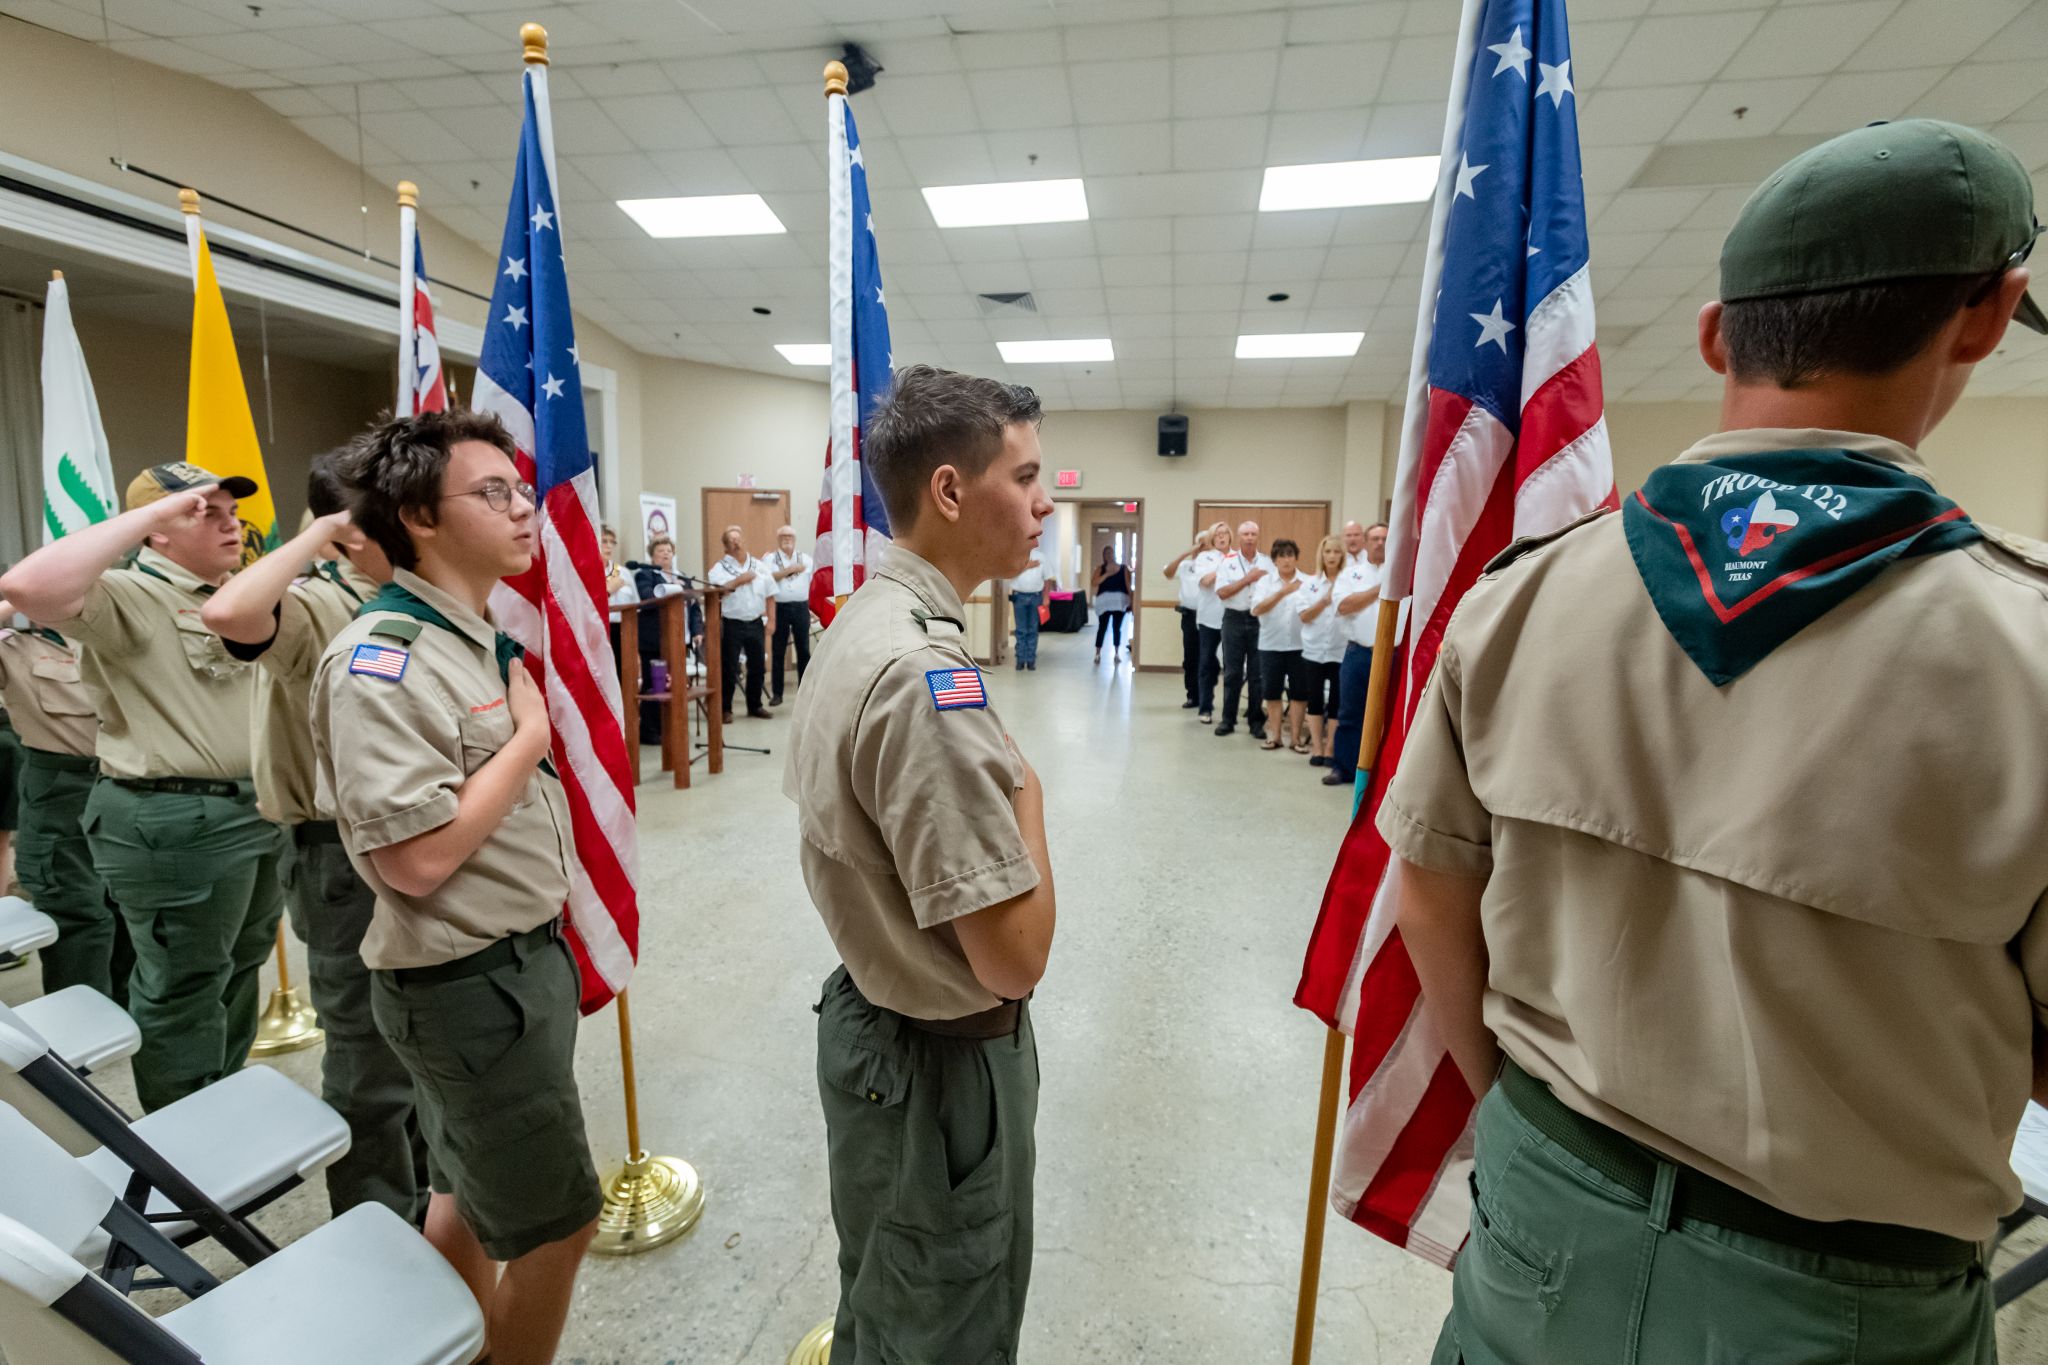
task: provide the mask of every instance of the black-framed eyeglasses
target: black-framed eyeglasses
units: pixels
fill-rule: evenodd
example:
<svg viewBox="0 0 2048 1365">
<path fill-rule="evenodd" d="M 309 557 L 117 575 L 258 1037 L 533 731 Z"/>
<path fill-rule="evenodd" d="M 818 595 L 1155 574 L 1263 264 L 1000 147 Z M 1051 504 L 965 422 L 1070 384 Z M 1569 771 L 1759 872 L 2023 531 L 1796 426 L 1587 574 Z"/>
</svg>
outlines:
<svg viewBox="0 0 2048 1365">
<path fill-rule="evenodd" d="M 464 496 L 482 496 L 492 511 L 502 513 L 509 509 L 514 493 L 536 508 L 538 504 L 536 489 L 525 481 L 510 483 L 500 479 L 490 479 L 477 488 L 460 493 L 444 496 L 441 501 Z"/>
</svg>

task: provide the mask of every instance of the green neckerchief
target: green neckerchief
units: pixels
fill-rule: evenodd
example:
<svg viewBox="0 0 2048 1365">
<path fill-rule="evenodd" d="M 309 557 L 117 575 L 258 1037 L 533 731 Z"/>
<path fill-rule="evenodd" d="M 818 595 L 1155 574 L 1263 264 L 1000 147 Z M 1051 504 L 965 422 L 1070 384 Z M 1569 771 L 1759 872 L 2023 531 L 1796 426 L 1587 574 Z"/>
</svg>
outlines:
<svg viewBox="0 0 2048 1365">
<path fill-rule="evenodd" d="M 180 590 L 185 590 L 172 579 L 153 567 L 137 559 L 129 567 L 136 571 L 161 581 Z M 217 589 L 217 585 L 206 584 L 202 582 L 194 589 L 202 596 L 211 596 Z"/>
<path fill-rule="evenodd" d="M 1738 678 L 1784 642 L 1858 591 L 1896 560 L 1961 548 L 1982 535 L 1962 509 L 1909 470 L 1870 455 L 1839 449 L 1796 449 L 1731 455 L 1661 467 L 1623 507 L 1625 535 L 1633 560 L 1657 612 L 1676 642 L 1716 687 Z"/>
<path fill-rule="evenodd" d="M 314 564 L 315 576 L 325 578 L 338 587 L 360 606 L 365 601 L 362 597 L 340 572 L 338 565 L 332 561 L 319 561 Z"/>
<path fill-rule="evenodd" d="M 25 633 L 66 649 L 72 648 L 70 642 L 59 633 L 52 629 L 31 623 Z"/>
<path fill-rule="evenodd" d="M 392 581 L 384 584 L 374 596 L 357 610 L 356 616 L 385 612 L 402 615 L 442 629 L 467 640 L 468 636 L 457 628 L 442 612 L 416 594 Z M 510 670 L 514 661 L 523 659 L 526 651 L 522 645 L 504 631 L 495 631 L 494 646 L 495 658 L 501 677 L 509 691 Z M 543 757 L 539 767 L 551 777 L 558 775 L 550 757 Z"/>
</svg>

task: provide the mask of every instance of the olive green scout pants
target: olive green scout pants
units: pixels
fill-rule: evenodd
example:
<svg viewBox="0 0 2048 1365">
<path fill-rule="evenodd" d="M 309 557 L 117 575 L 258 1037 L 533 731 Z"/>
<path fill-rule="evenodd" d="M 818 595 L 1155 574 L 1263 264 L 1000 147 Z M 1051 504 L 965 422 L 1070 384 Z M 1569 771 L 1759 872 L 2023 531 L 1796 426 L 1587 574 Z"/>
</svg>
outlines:
<svg viewBox="0 0 2048 1365">
<path fill-rule="evenodd" d="M 24 747 L 21 780 L 21 817 L 16 842 L 16 872 L 38 909 L 58 923 L 59 941 L 39 951 L 45 993 L 80 984 L 87 985 L 125 1007 L 134 957 L 125 923 L 93 864 L 83 825 L 86 804 L 97 775 L 96 759 Z"/>
<path fill-rule="evenodd" d="M 1015 1034 L 986 1042 L 938 1036 L 864 1000 L 842 966 L 827 980 L 818 1010 L 819 1068 L 842 1282 L 832 1349 L 835 1365 L 1008 1365 L 1015 1360 L 1031 1270 L 1038 1061 L 1027 1005 Z"/>
<path fill-rule="evenodd" d="M 101 776 L 88 798 L 85 825 L 93 860 L 124 915 L 136 956 L 127 1008 L 141 1030 L 142 1044 L 132 1063 L 138 1098 L 146 1111 L 156 1110 L 242 1067 L 258 1026 L 258 972 L 272 951 L 283 903 L 278 865 L 286 842 L 285 830 L 258 815 L 249 781 L 234 783 L 234 796 L 163 790 L 138 790 Z"/>
<path fill-rule="evenodd" d="M 331 1213 L 337 1216 L 364 1202 L 379 1202 L 417 1226 L 423 1221 L 429 1194 L 426 1144 L 419 1127 L 412 1079 L 372 1018 L 371 975 L 359 952 L 374 910 L 375 895 L 351 865 L 333 821 L 290 826 L 291 845 L 282 866 L 287 909 L 295 935 L 306 945 L 308 991 L 326 1037 L 322 1057 L 322 1098 L 347 1120 L 351 1134 L 350 1150 L 324 1172 Z"/>
<path fill-rule="evenodd" d="M 1478 1116 L 1474 1217 L 1455 1271 L 1453 1306 L 1432 1359 L 1436 1365 L 1990 1365 L 1996 1358 L 1992 1296 L 1978 1249 L 1931 1233 L 1866 1224 L 1817 1224 L 1753 1206 L 1739 1216 L 1727 1211 L 1748 1198 L 1657 1158 L 1612 1130 L 1572 1114 L 1533 1077 L 1512 1072 L 1483 1099 Z M 1774 1227 L 1775 1237 L 1734 1230 L 1711 1217 Z"/>
</svg>

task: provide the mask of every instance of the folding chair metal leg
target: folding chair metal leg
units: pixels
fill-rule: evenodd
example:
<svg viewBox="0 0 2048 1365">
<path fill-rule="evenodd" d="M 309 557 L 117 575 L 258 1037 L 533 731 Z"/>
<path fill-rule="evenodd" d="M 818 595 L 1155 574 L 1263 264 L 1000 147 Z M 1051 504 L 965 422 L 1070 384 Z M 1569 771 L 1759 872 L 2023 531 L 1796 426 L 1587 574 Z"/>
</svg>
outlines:
<svg viewBox="0 0 2048 1365">
<path fill-rule="evenodd" d="M 1993 1285 L 1995 1307 L 2001 1308 L 2048 1280 L 2048 1248 L 2041 1248 L 1996 1278 Z"/>
<path fill-rule="evenodd" d="M 139 1287 L 161 1287 L 146 1282 L 138 1287 L 132 1274 L 137 1265 L 147 1265 L 163 1277 L 162 1283 L 195 1298 L 219 1286 L 220 1281 L 123 1200 L 115 1200 L 102 1224 L 112 1239 L 102 1276 L 124 1295 Z"/>
</svg>

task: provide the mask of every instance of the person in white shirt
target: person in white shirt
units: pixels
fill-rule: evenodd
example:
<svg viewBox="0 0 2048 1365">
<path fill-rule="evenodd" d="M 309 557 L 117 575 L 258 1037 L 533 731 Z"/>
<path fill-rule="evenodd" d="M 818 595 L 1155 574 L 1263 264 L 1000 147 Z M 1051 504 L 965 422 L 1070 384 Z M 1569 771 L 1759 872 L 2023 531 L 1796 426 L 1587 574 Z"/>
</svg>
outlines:
<svg viewBox="0 0 2048 1365">
<path fill-rule="evenodd" d="M 749 718 L 767 718 L 770 714 L 762 702 L 765 641 L 764 617 L 772 621 L 774 609 L 773 580 L 767 565 L 746 550 L 739 525 L 727 526 L 721 538 L 725 554 L 709 571 L 707 581 L 719 591 L 722 635 L 721 656 L 721 689 L 723 721 L 732 722 L 735 696 L 739 686 L 742 654 L 746 665 L 745 693 Z"/>
<path fill-rule="evenodd" d="M 1009 600 L 1012 606 L 1016 646 L 1015 669 L 1035 671 L 1037 648 L 1040 624 L 1039 611 L 1046 582 L 1040 549 L 1034 545 L 1027 568 L 1009 580 Z"/>
<path fill-rule="evenodd" d="M 608 525 L 601 528 L 601 542 L 608 599 L 613 606 L 639 601 L 633 577 L 618 560 L 618 539 L 615 530 Z"/>
<path fill-rule="evenodd" d="M 1258 662 L 1264 698 L 1267 737 L 1260 747 L 1269 751 L 1288 745 L 1297 753 L 1308 754 L 1304 721 L 1309 676 L 1303 662 L 1303 629 L 1299 600 L 1311 581 L 1298 572 L 1299 547 L 1293 540 L 1282 537 L 1272 544 L 1273 577 L 1254 590 L 1255 602 L 1251 610 L 1258 623 Z"/>
<path fill-rule="evenodd" d="M 1198 638 L 1198 722 L 1204 725 L 1212 723 L 1216 688 L 1220 673 L 1219 650 L 1225 610 L 1216 589 L 1216 582 L 1224 557 L 1230 550 L 1232 535 L 1227 525 L 1219 520 L 1208 533 L 1208 546 L 1195 559 L 1198 590 L 1196 617 Z"/>
<path fill-rule="evenodd" d="M 1201 702 L 1200 679 L 1201 645 L 1198 616 L 1204 592 L 1201 580 L 1204 570 L 1198 565 L 1201 555 L 1211 547 L 1219 530 L 1227 539 L 1228 531 L 1223 522 L 1216 522 L 1164 568 L 1164 576 L 1177 584 L 1177 611 L 1180 621 L 1182 645 L 1182 668 L 1185 693 L 1183 709 L 1207 709 Z"/>
<path fill-rule="evenodd" d="M 1343 560 L 1347 567 L 1364 559 L 1367 536 L 1366 528 L 1354 519 L 1346 521 L 1341 529 Z"/>
<path fill-rule="evenodd" d="M 773 585 L 773 636 L 770 648 L 771 662 L 770 706 L 780 706 L 784 700 L 786 655 L 790 641 L 794 642 L 799 687 L 810 658 L 811 613 L 809 599 L 813 567 L 812 557 L 797 550 L 795 530 L 786 524 L 777 530 L 777 548 L 765 558 Z"/>
<path fill-rule="evenodd" d="M 1257 665 L 1259 626 L 1251 611 L 1257 599 L 1257 585 L 1274 575 L 1273 561 L 1259 549 L 1260 526 L 1249 519 L 1237 527 L 1237 545 L 1224 554 L 1214 576 L 1215 590 L 1223 606 L 1221 641 L 1223 680 L 1222 716 L 1213 733 L 1221 737 L 1234 733 L 1240 691 L 1249 691 L 1246 719 L 1253 738 L 1262 741 L 1266 738 L 1263 679 Z"/>
<path fill-rule="evenodd" d="M 1336 536 L 1325 536 L 1317 546 L 1315 571 L 1297 602 L 1303 626 L 1303 660 L 1309 680 L 1306 715 L 1310 736 L 1310 766 L 1326 767 L 1337 721 L 1341 662 L 1349 641 L 1345 620 L 1336 609 L 1336 583 L 1347 565 L 1342 541 Z"/>
<path fill-rule="evenodd" d="M 1338 719 L 1332 740 L 1325 786 L 1353 786 L 1363 727 L 1378 615 L 1374 608 L 1378 602 L 1387 529 L 1382 523 L 1366 528 L 1363 557 L 1348 566 L 1337 580 L 1335 607 L 1345 624 L 1348 641 L 1340 671 Z"/>
</svg>

